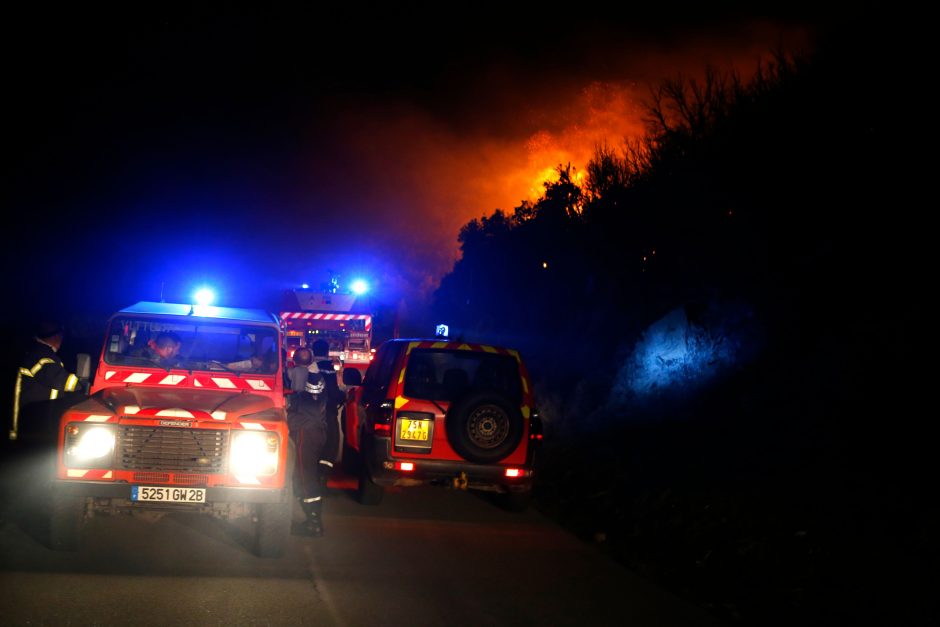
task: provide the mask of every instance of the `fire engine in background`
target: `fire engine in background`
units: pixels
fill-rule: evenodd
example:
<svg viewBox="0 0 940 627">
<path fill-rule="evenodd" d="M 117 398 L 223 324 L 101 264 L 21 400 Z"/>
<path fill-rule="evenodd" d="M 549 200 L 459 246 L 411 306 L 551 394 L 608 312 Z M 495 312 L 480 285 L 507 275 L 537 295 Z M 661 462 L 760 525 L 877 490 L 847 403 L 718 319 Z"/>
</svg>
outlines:
<svg viewBox="0 0 940 627">
<path fill-rule="evenodd" d="M 372 315 L 368 311 L 364 298 L 354 293 L 344 293 L 306 289 L 297 289 L 290 292 L 285 304 L 289 310 L 282 311 L 280 315 L 284 326 L 289 359 L 297 348 L 312 346 L 313 342 L 322 339 L 329 342 L 329 356 L 347 367 L 355 368 L 363 374 L 373 358 L 372 341 Z"/>
</svg>

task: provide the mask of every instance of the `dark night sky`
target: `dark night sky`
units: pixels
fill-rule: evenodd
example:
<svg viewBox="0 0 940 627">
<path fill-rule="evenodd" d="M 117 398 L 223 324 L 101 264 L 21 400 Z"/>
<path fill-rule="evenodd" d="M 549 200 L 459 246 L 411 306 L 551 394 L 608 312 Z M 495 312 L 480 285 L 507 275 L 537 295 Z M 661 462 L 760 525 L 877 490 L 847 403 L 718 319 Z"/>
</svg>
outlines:
<svg viewBox="0 0 940 627">
<path fill-rule="evenodd" d="M 590 7 L 556 13 L 542 7 L 513 15 L 470 7 L 387 9 L 382 13 L 332 9 L 228 11 L 200 8 L 174 12 L 152 4 L 131 13 L 94 12 L 11 15 L 3 45 L 7 102 L 5 212 L 19 217 L 5 229 L 4 266 L 14 278 L 14 292 L 45 306 L 114 309 L 142 299 L 157 299 L 163 283 L 168 300 L 180 297 L 203 280 L 217 285 L 223 304 L 270 306 L 281 288 L 326 279 L 326 269 L 371 277 L 386 296 L 425 294 L 456 258 L 456 231 L 468 220 L 535 195 L 544 172 L 565 160 L 580 168 L 598 142 L 616 143 L 641 130 L 640 103 L 649 83 L 680 71 L 692 76 L 708 62 L 748 73 L 777 42 L 808 49 L 816 33 L 813 17 L 790 10 L 604 14 Z"/>
</svg>

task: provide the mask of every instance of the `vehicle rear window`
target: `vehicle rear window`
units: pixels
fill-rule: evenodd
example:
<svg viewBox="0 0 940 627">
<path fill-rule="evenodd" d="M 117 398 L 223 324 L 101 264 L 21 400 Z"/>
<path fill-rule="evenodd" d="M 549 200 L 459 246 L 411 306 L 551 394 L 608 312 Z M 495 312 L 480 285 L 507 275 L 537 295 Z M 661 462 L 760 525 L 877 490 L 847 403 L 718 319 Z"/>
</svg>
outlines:
<svg viewBox="0 0 940 627">
<path fill-rule="evenodd" d="M 453 401 L 471 391 L 487 391 L 502 394 L 515 403 L 522 403 L 522 392 L 518 362 L 512 356 L 464 350 L 418 349 L 412 351 L 407 361 L 404 384 L 404 396 L 411 398 L 444 401 Z"/>
</svg>

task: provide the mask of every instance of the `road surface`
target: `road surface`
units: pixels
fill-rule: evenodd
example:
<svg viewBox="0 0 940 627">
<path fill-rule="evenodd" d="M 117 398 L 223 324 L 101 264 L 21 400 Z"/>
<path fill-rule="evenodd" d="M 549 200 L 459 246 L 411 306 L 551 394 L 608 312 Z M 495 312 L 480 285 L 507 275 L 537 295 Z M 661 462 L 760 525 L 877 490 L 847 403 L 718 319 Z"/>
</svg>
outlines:
<svg viewBox="0 0 940 627">
<path fill-rule="evenodd" d="M 412 488 L 389 491 L 381 505 L 367 508 L 356 503 L 342 481 L 334 482 L 325 504 L 325 537 L 291 536 L 288 553 L 281 559 L 261 559 L 249 552 L 249 527 L 197 516 L 171 513 L 156 521 L 138 517 L 94 517 L 87 525 L 84 546 L 76 553 L 60 553 L 49 549 L 41 462 L 5 459 L 3 464 L 0 518 L 0 625 L 334 625 L 445 626 L 474 625 L 718 625 L 709 615 L 638 578 L 534 511 L 517 514 L 502 511 L 484 496 L 435 488 Z M 302 520 L 300 509 L 295 507 L 295 520 Z"/>
</svg>

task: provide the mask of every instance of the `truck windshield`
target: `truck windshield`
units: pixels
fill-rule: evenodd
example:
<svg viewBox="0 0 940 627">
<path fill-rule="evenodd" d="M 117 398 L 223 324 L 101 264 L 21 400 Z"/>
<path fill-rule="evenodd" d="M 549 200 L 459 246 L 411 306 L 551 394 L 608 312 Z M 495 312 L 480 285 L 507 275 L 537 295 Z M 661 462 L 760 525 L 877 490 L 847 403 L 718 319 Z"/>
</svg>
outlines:
<svg viewBox="0 0 940 627">
<path fill-rule="evenodd" d="M 280 355 L 277 330 L 270 327 L 232 323 L 209 323 L 188 320 L 121 317 L 113 320 L 107 336 L 104 356 L 105 362 L 112 365 L 143 366 L 197 370 L 245 372 L 259 374 L 275 374 L 278 370 Z"/>
</svg>

